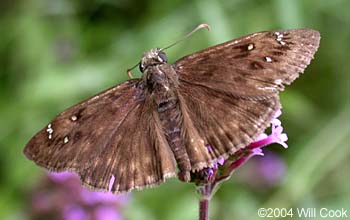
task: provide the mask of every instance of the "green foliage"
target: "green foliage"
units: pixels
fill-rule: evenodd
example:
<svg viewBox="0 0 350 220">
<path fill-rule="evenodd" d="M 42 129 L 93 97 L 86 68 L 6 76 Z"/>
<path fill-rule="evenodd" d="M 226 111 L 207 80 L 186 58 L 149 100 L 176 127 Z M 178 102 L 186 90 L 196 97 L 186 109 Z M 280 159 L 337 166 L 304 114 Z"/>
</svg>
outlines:
<svg viewBox="0 0 350 220">
<path fill-rule="evenodd" d="M 241 0 L 227 1 L 195 0 L 149 1 L 103 0 L 78 1 L 58 0 L 34 0 L 22 1 L 1 1 L 0 28 L 0 200 L 0 219 L 25 219 L 29 201 L 28 193 L 44 172 L 23 157 L 22 149 L 31 136 L 58 113 L 81 100 L 127 79 L 126 70 L 135 64 L 146 49 L 168 45 L 200 23 L 209 23 L 213 29 L 209 32 L 200 31 L 186 41 L 167 51 L 168 57 L 173 61 L 191 52 L 246 34 L 263 30 L 305 27 L 319 30 L 322 38 L 319 51 L 304 75 L 285 91 L 281 97 L 284 110 L 282 121 L 290 139 L 288 151 L 273 147 L 287 162 L 287 173 L 282 184 L 268 189 L 256 189 L 239 180 L 239 175 L 244 169 L 237 171 L 237 177 L 223 185 L 215 196 L 211 207 L 213 219 L 255 219 L 258 207 L 328 207 L 349 208 L 350 188 L 346 180 L 350 178 L 349 169 L 350 147 L 348 143 L 350 120 L 350 64 L 349 59 L 350 43 L 350 1 L 303 0 L 245 1 Z M 124 211 L 125 219 L 197 219 L 196 195 L 192 186 L 172 180 L 158 188 L 133 193 L 132 201 Z"/>
</svg>

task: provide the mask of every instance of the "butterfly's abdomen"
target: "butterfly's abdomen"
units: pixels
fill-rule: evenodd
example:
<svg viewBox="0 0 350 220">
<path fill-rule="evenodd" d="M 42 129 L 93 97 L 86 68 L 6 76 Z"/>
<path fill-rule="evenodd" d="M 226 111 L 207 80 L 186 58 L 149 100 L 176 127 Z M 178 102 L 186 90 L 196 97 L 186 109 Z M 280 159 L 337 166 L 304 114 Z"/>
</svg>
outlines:
<svg viewBox="0 0 350 220">
<path fill-rule="evenodd" d="M 162 127 L 168 143 L 173 153 L 179 169 L 183 176 L 186 181 L 190 181 L 190 174 L 191 166 L 190 162 L 189 157 L 186 150 L 184 141 L 181 135 L 181 113 L 179 105 L 179 101 L 176 92 L 176 81 L 174 81 L 174 77 L 173 71 L 174 71 L 170 65 L 164 65 L 161 67 L 157 66 L 152 69 L 148 73 L 147 85 L 151 92 L 155 102 L 157 106 L 157 110 Z"/>
<path fill-rule="evenodd" d="M 189 171 L 191 170 L 191 166 L 189 158 L 186 150 L 184 141 L 181 135 L 181 126 L 180 128 L 181 120 L 181 112 L 179 108 L 178 99 L 174 98 L 168 98 L 164 100 L 159 104 L 157 109 L 162 126 L 168 143 L 174 155 L 178 165 L 179 170 L 183 173 L 186 181 L 190 181 Z"/>
</svg>

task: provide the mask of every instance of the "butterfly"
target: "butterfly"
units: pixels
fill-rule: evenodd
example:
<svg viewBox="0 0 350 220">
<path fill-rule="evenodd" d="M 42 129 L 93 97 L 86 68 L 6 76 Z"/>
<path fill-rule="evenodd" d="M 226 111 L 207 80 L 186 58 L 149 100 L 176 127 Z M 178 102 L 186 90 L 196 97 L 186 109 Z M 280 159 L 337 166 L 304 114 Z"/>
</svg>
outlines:
<svg viewBox="0 0 350 220">
<path fill-rule="evenodd" d="M 225 158 L 254 141 L 268 126 L 275 112 L 281 108 L 278 93 L 298 77 L 310 63 L 319 46 L 320 38 L 319 32 L 311 29 L 295 29 L 289 30 L 265 31 L 252 34 L 220 44 L 186 56 L 169 65 L 164 49 L 152 49 L 144 53 L 139 64 L 142 75 L 141 79 L 132 79 L 108 89 L 66 110 L 57 116 L 31 139 L 24 149 L 26 157 L 50 171 L 73 171 L 79 175 L 84 186 L 94 190 L 110 191 L 117 193 L 159 185 L 167 179 L 176 175 L 177 171 L 183 175 L 185 181 L 191 181 L 191 173 L 210 167 L 220 158 Z M 208 144 L 212 150 L 207 149 Z"/>
</svg>

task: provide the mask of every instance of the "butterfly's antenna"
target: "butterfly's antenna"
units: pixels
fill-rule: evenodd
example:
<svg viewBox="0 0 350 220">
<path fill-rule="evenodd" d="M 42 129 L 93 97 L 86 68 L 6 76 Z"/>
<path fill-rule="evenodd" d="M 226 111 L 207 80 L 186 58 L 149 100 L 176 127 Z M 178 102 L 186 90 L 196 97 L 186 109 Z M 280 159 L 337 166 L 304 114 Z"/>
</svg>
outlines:
<svg viewBox="0 0 350 220">
<path fill-rule="evenodd" d="M 210 26 L 207 24 L 201 24 L 199 25 L 190 32 L 175 42 L 168 46 L 161 49 L 159 50 L 162 51 L 171 47 L 186 39 L 192 35 L 194 33 L 199 30 L 203 28 L 207 28 L 210 32 Z"/>
<path fill-rule="evenodd" d="M 127 73 L 130 79 L 133 79 L 134 77 L 132 74 L 131 70 L 138 66 L 140 64 L 139 63 L 135 64 L 132 68 L 128 69 L 127 68 Z"/>
<path fill-rule="evenodd" d="M 171 47 L 186 39 L 192 35 L 194 33 L 199 30 L 203 28 L 207 28 L 210 32 L 210 26 L 207 24 L 201 24 L 199 25 L 190 32 L 175 42 L 168 46 L 160 49 L 159 51 L 162 51 Z M 127 70 L 127 73 L 130 79 L 132 79 L 134 78 L 131 71 L 133 69 L 139 65 L 139 63 L 138 63 L 131 68 Z"/>
</svg>

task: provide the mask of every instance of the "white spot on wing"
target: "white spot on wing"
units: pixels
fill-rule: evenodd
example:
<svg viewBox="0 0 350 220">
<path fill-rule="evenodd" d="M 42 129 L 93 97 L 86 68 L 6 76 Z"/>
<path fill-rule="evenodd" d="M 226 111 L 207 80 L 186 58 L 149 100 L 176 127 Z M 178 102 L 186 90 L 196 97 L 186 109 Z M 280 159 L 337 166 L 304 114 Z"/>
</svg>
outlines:
<svg viewBox="0 0 350 220">
<path fill-rule="evenodd" d="M 54 131 L 51 124 L 48 124 L 47 129 L 46 130 L 48 134 L 48 138 L 51 139 L 52 139 L 52 136 Z"/>
<path fill-rule="evenodd" d="M 265 57 L 266 62 L 272 62 L 272 58 L 267 56 L 268 57 Z"/>
<path fill-rule="evenodd" d="M 249 44 L 247 48 L 249 51 L 254 49 L 254 45 L 253 44 Z"/>
<path fill-rule="evenodd" d="M 275 32 L 274 34 L 276 35 L 276 39 L 281 45 L 285 45 L 286 43 L 282 41 L 283 39 L 283 34 L 282 34 L 279 32 Z"/>
</svg>

